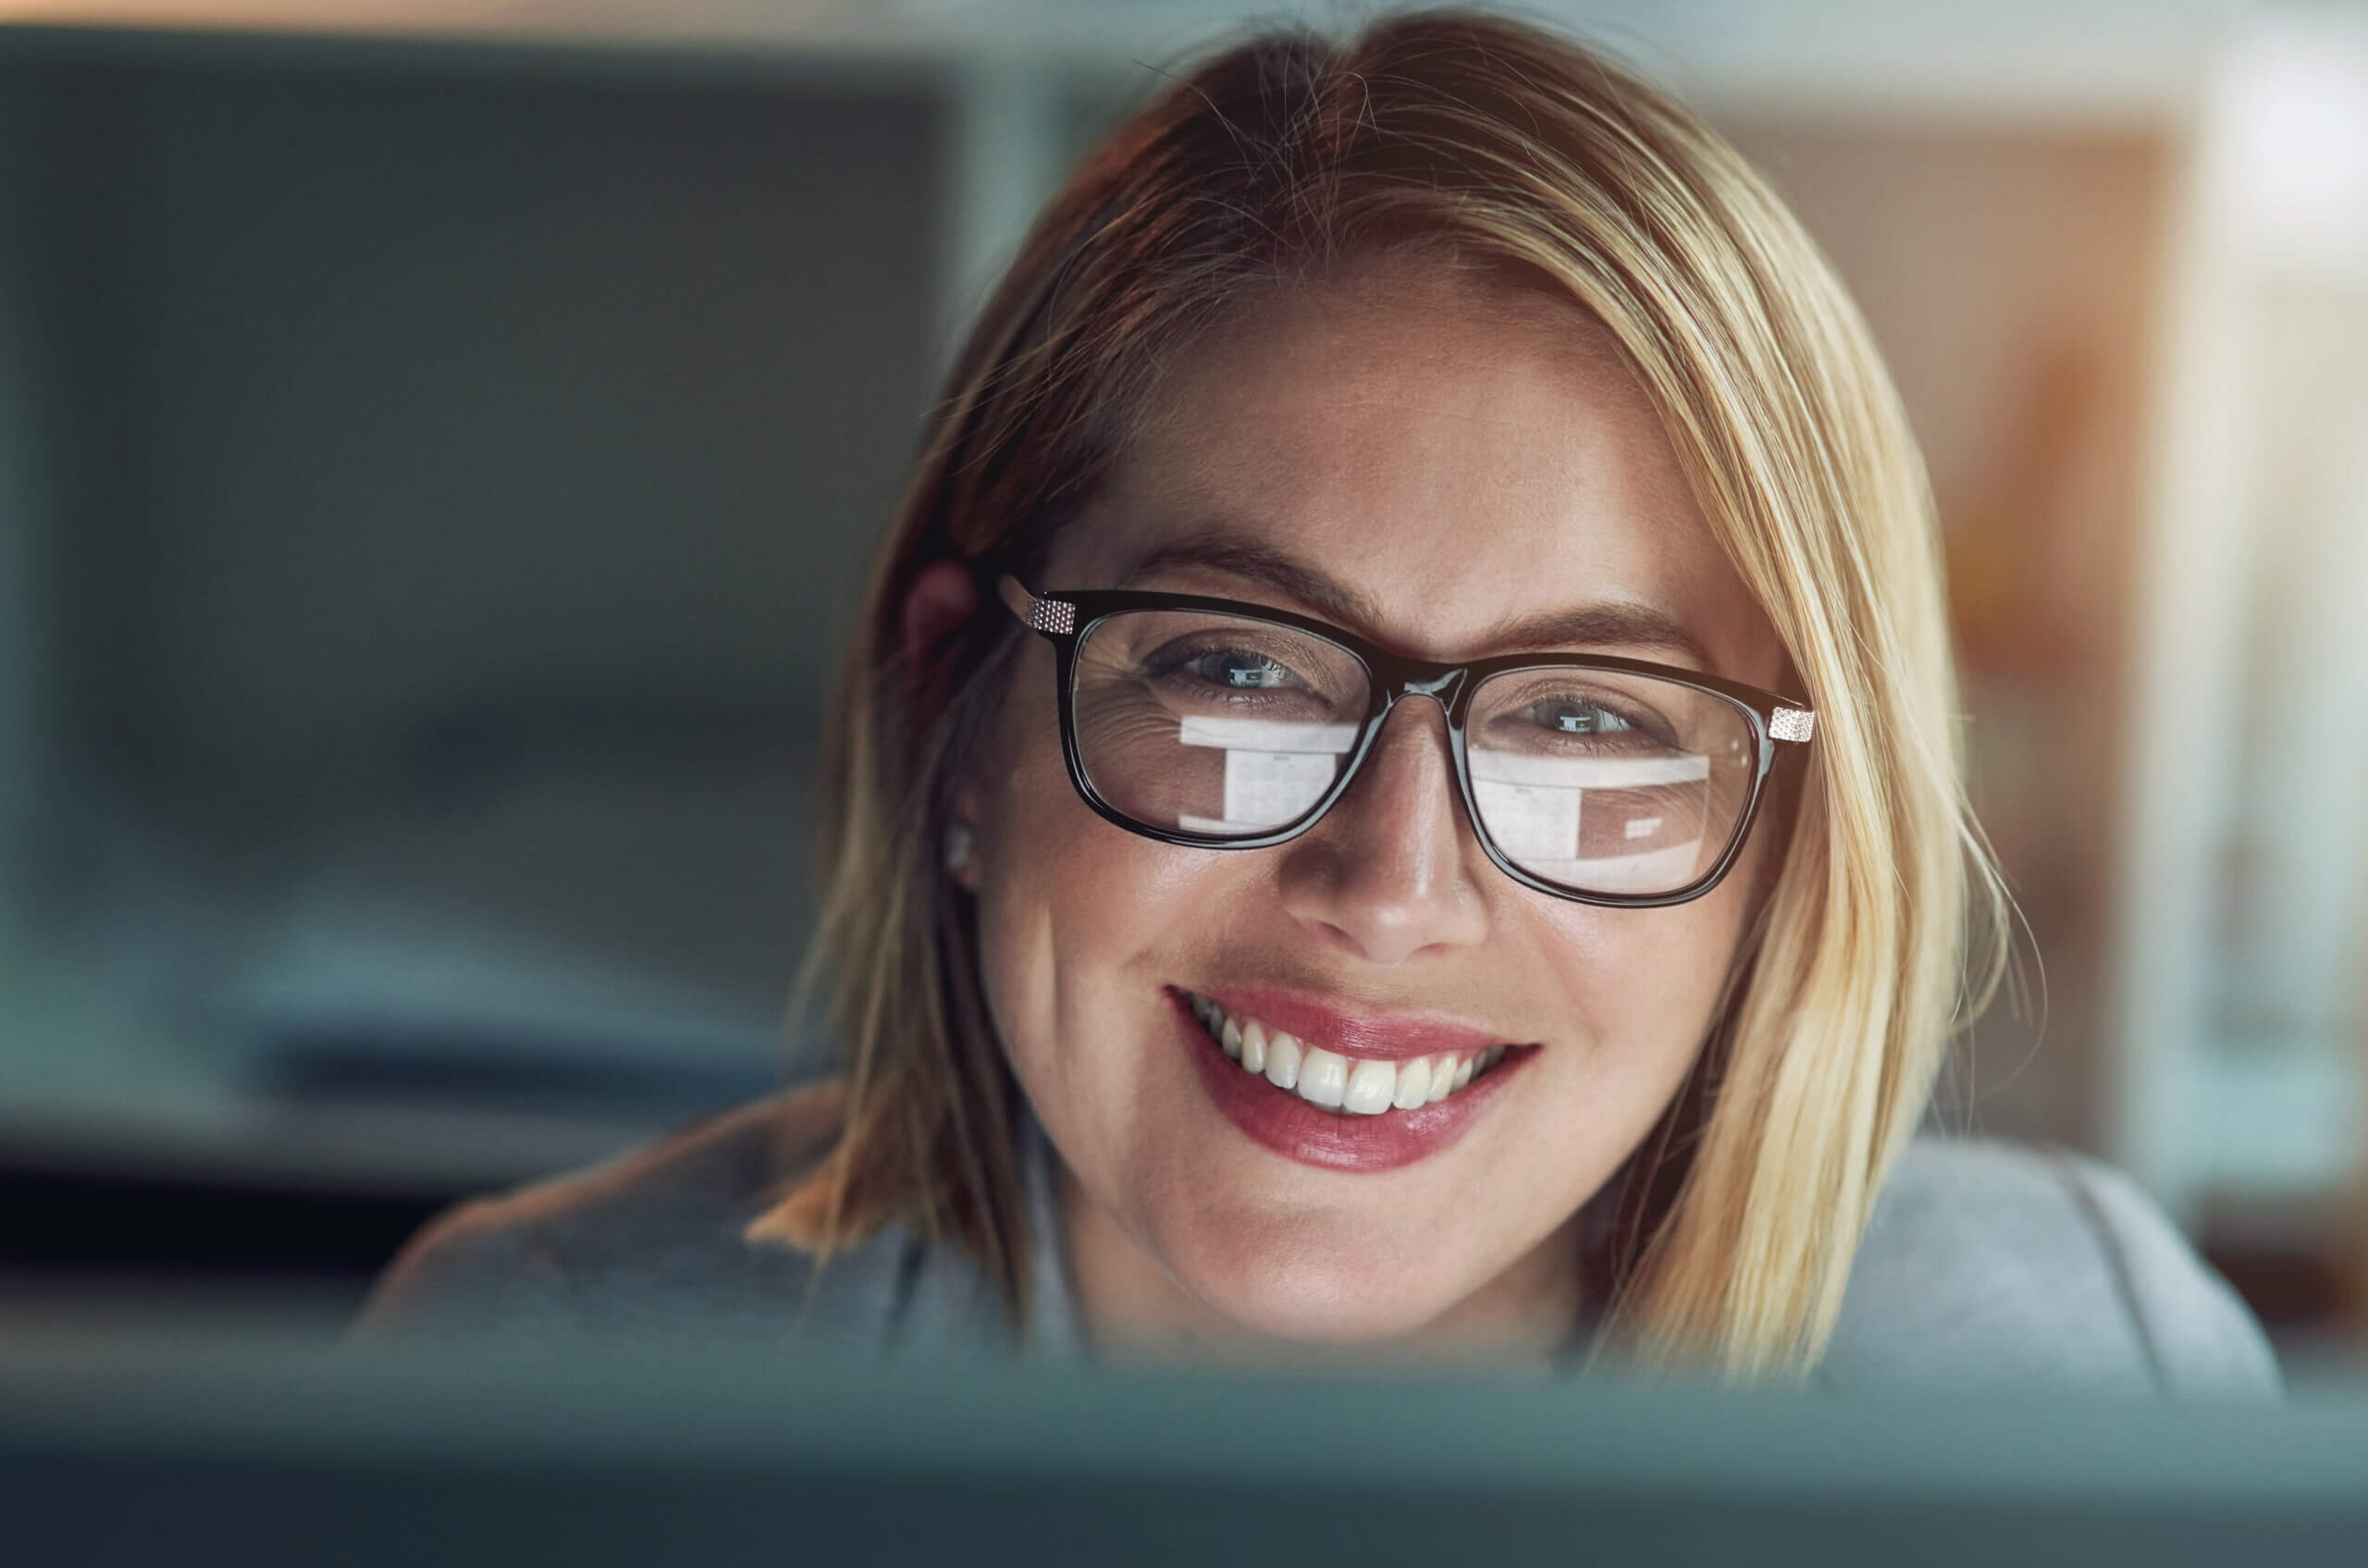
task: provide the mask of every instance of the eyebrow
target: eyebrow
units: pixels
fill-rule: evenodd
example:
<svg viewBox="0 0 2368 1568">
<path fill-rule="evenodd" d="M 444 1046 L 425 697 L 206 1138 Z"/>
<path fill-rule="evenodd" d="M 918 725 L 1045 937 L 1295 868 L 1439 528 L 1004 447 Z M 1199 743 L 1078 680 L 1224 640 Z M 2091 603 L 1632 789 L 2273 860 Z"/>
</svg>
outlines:
<svg viewBox="0 0 2368 1568">
<path fill-rule="evenodd" d="M 1491 632 L 1488 645 L 1521 649 L 1551 648 L 1577 645 L 1603 645 L 1652 648 L 1677 654 L 1704 673 L 1715 673 L 1707 647 L 1691 630 L 1666 613 L 1640 604 L 1611 602 L 1567 612 L 1552 611 L 1499 626 Z"/>
<path fill-rule="evenodd" d="M 1190 569 L 1209 571 L 1253 582 L 1307 607 L 1321 618 L 1367 633 L 1384 619 L 1371 598 L 1276 547 L 1216 527 L 1167 541 L 1134 560 L 1115 586 L 1129 588 L 1164 572 Z M 1572 611 L 1551 611 L 1494 624 L 1483 638 L 1484 646 L 1509 650 L 1539 650 L 1577 646 L 1649 647 L 1680 655 L 1706 673 L 1715 673 L 1706 645 L 1687 626 L 1661 611 L 1632 602 L 1608 602 Z"/>
<path fill-rule="evenodd" d="M 1307 607 L 1322 618 L 1363 630 L 1378 625 L 1382 618 L 1377 606 L 1365 594 L 1276 548 L 1221 529 L 1211 529 L 1171 540 L 1139 557 L 1119 578 L 1117 586 L 1129 587 L 1165 572 L 1197 568 L 1237 577 L 1265 586 Z"/>
</svg>

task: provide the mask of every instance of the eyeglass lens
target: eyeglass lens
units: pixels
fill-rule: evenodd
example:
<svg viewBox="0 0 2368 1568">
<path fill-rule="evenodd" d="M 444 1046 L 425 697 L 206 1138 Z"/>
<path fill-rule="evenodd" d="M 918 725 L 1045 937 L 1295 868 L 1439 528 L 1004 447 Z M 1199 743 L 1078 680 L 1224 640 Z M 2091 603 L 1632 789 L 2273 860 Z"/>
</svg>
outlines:
<svg viewBox="0 0 2368 1568">
<path fill-rule="evenodd" d="M 1371 705 L 1371 679 L 1362 660 L 1324 637 L 1256 619 L 1202 611 L 1129 611 L 1097 621 L 1077 648 L 1071 694 L 1079 760 L 1097 794 L 1121 814 L 1150 828 L 1218 842 L 1270 834 L 1296 824 L 1317 808 L 1348 763 Z M 1497 673 L 1474 691 L 1463 725 L 1473 798 L 1482 832 L 1503 856 L 1535 877 L 1577 893 L 1651 896 L 1688 887 L 1714 866 L 1747 808 L 1757 770 L 1757 738 L 1746 714 L 1728 698 L 1671 680 L 1619 673 L 1543 666 Z"/>
</svg>

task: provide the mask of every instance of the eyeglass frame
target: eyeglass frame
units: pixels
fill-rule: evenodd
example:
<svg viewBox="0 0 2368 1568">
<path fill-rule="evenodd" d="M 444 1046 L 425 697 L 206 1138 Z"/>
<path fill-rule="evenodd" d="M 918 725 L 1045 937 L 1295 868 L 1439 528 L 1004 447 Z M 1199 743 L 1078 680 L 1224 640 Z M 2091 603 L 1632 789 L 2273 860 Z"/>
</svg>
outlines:
<svg viewBox="0 0 2368 1568">
<path fill-rule="evenodd" d="M 1009 573 L 998 576 L 998 596 L 1016 618 L 1052 644 L 1056 662 L 1056 701 L 1066 769 L 1080 798 L 1101 817 L 1132 833 L 1177 846 L 1227 850 L 1268 848 L 1290 842 L 1314 827 L 1344 796 L 1392 711 L 1407 698 L 1430 697 L 1444 711 L 1457 790 L 1477 842 L 1497 867 L 1523 886 L 1572 902 L 1605 907 L 1648 908 L 1687 903 L 1708 893 L 1724 878 L 1746 842 L 1782 745 L 1807 746 L 1814 735 L 1815 711 L 1805 703 L 1758 687 L 1688 669 L 1610 655 L 1517 652 L 1458 663 L 1433 662 L 1399 655 L 1329 623 L 1276 608 L 1206 596 L 1132 589 L 1054 590 L 1037 595 Z M 1199 611 L 1250 619 L 1317 636 L 1360 661 L 1369 679 L 1368 710 L 1340 771 L 1317 801 L 1291 822 L 1264 834 L 1223 838 L 1163 827 L 1124 812 L 1102 796 L 1084 766 L 1074 717 L 1077 651 L 1102 620 L 1135 611 Z M 1723 699 L 1747 716 L 1758 754 L 1749 794 L 1728 842 L 1710 869 L 1680 889 L 1658 894 L 1593 893 L 1564 887 L 1522 869 L 1498 846 L 1474 797 L 1463 726 L 1474 693 L 1495 675 L 1530 669 L 1573 669 L 1649 677 L 1689 687 Z"/>
</svg>

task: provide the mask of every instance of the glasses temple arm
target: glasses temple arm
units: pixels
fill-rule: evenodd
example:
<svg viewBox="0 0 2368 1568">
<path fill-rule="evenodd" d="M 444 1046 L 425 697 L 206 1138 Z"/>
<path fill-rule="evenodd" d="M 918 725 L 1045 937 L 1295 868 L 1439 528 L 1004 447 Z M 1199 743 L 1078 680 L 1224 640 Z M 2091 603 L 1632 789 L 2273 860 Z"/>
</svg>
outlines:
<svg viewBox="0 0 2368 1568">
<path fill-rule="evenodd" d="M 1067 601 L 1037 597 L 1013 576 L 1005 574 L 999 576 L 996 586 L 998 596 L 1008 610 L 1026 625 L 1041 633 L 1067 633 L 1075 629 L 1076 607 Z"/>
</svg>

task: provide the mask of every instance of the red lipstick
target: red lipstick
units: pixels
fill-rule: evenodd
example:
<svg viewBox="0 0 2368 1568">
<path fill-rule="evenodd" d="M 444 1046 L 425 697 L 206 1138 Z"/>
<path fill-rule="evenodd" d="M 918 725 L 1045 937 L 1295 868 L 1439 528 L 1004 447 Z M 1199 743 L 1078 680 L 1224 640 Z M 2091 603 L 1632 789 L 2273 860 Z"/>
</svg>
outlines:
<svg viewBox="0 0 2368 1568">
<path fill-rule="evenodd" d="M 1338 1171 L 1376 1172 L 1405 1167 L 1456 1142 L 1536 1053 L 1516 1047 L 1486 1074 L 1440 1102 L 1369 1116 L 1344 1114 L 1315 1105 L 1234 1062 L 1194 1017 L 1185 992 L 1169 990 L 1170 1006 L 1202 1080 L 1220 1110 L 1252 1142 L 1302 1164 Z M 1344 1010 L 1328 1004 L 1271 992 L 1208 994 L 1230 1013 L 1252 1018 L 1343 1056 L 1400 1060 L 1449 1051 L 1476 1051 L 1502 1042 L 1471 1027 L 1423 1015 Z"/>
</svg>

